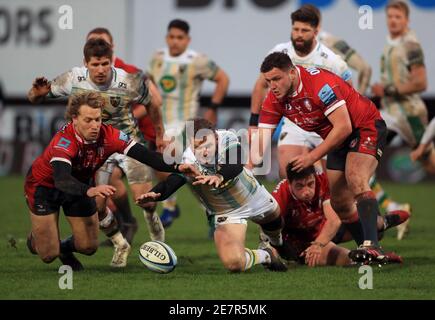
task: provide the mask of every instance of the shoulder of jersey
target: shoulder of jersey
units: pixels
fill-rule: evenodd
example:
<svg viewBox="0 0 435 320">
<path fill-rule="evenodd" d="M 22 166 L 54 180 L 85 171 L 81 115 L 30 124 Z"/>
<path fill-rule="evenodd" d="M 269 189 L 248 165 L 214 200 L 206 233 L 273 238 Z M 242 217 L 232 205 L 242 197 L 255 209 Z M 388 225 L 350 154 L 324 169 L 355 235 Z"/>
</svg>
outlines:
<svg viewBox="0 0 435 320">
<path fill-rule="evenodd" d="M 269 51 L 269 53 L 278 52 L 289 53 L 292 49 L 293 48 L 291 42 L 284 42 L 286 43 L 281 43 L 276 45 L 273 49 Z"/>
<path fill-rule="evenodd" d="M 326 59 L 332 61 L 342 61 L 342 58 L 336 54 L 324 44 L 321 41 L 319 51 L 321 56 Z M 344 63 L 344 60 L 343 61 Z"/>
</svg>

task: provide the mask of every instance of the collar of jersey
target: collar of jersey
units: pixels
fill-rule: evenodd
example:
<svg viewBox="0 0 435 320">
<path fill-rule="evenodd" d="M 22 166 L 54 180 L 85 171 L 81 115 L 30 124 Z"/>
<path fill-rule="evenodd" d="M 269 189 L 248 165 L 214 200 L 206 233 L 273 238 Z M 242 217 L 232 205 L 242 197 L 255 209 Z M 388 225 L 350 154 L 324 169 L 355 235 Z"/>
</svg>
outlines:
<svg viewBox="0 0 435 320">
<path fill-rule="evenodd" d="M 169 50 L 166 46 L 166 48 L 164 48 L 164 59 L 169 62 L 186 63 L 188 63 L 189 60 L 188 57 L 189 54 L 193 54 L 193 51 L 188 48 L 184 51 L 181 55 L 174 57 L 169 54 Z"/>
<path fill-rule="evenodd" d="M 86 79 L 88 79 L 88 82 L 97 89 L 101 91 L 105 91 L 116 84 L 117 77 L 117 73 L 116 68 L 115 69 L 112 65 L 112 77 L 111 82 L 107 85 L 102 85 L 100 86 L 94 83 L 90 77 L 89 75 L 89 71 L 86 67 Z"/>
</svg>

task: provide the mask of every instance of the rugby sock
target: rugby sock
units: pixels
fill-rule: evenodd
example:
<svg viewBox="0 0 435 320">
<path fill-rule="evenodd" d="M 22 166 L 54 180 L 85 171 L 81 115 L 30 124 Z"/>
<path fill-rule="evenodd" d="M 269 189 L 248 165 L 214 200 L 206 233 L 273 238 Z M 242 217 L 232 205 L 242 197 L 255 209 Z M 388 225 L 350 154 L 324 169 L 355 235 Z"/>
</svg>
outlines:
<svg viewBox="0 0 435 320">
<path fill-rule="evenodd" d="M 369 184 L 371 189 L 374 193 L 376 197 L 378 203 L 383 209 L 388 211 L 388 207 L 392 204 L 394 204 L 394 203 L 387 193 L 385 191 L 382 186 L 378 183 L 375 176 L 372 176 L 369 181 Z"/>
<path fill-rule="evenodd" d="M 247 270 L 251 268 L 255 265 L 257 264 L 270 263 L 270 257 L 268 253 L 264 250 L 260 249 L 256 250 L 252 250 L 248 248 L 245 248 L 245 255 L 246 261 L 244 270 L 246 271 Z"/>
<path fill-rule="evenodd" d="M 104 219 L 100 221 L 99 225 L 101 230 L 105 233 L 105 235 L 111 239 L 112 243 L 116 246 L 124 246 L 128 243 L 126 239 L 124 238 L 119 229 L 118 224 L 112 212 L 109 208 L 106 208 L 107 215 Z"/>
<path fill-rule="evenodd" d="M 67 238 L 63 240 L 60 241 L 60 252 L 65 254 L 69 253 L 76 252 L 76 249 L 74 243 L 74 239 L 73 235 L 72 235 Z"/>
<path fill-rule="evenodd" d="M 377 222 L 377 218 L 379 213 L 379 209 L 375 194 L 371 191 L 367 191 L 360 194 L 355 197 L 358 212 L 364 233 L 364 240 L 370 240 L 376 246 L 378 246 Z"/>
<path fill-rule="evenodd" d="M 143 209 L 143 212 L 147 227 L 148 230 L 150 235 L 151 240 L 156 240 L 164 242 L 165 240 L 165 230 L 160 219 L 160 218 L 156 212 L 154 207 L 152 211 L 148 209 Z"/>
<path fill-rule="evenodd" d="M 355 212 L 351 217 L 344 219 L 341 220 L 343 224 L 350 233 L 352 237 L 357 244 L 358 246 L 362 244 L 364 240 L 364 234 L 363 227 L 361 223 L 361 221 L 357 212 Z"/>
</svg>

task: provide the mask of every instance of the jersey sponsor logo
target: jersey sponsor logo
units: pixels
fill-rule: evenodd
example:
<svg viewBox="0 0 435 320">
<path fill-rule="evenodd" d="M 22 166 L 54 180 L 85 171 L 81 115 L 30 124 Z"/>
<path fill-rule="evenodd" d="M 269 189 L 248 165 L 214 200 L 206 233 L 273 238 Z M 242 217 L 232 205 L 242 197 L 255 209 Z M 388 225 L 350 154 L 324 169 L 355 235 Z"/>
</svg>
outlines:
<svg viewBox="0 0 435 320">
<path fill-rule="evenodd" d="M 305 108 L 310 112 L 312 111 L 312 106 L 309 99 L 304 99 L 303 102 Z"/>
<path fill-rule="evenodd" d="M 176 80 L 173 76 L 169 75 L 165 75 L 160 79 L 159 84 L 162 89 L 165 93 L 169 93 L 175 90 L 177 84 Z"/>
<path fill-rule="evenodd" d="M 334 92 L 330 86 L 328 85 L 330 84 L 325 84 L 322 88 L 318 94 L 318 96 L 323 103 L 327 106 L 330 105 L 337 100 L 337 98 Z"/>
<path fill-rule="evenodd" d="M 227 217 L 218 217 L 217 220 L 218 223 L 222 223 L 227 220 Z"/>
<path fill-rule="evenodd" d="M 121 140 L 127 142 L 129 141 L 129 136 L 125 133 L 121 131 L 119 133 L 119 140 Z"/>
<path fill-rule="evenodd" d="M 117 108 L 121 103 L 121 97 L 117 96 L 110 96 L 110 99 L 109 100 L 111 105 L 115 108 Z"/>
<path fill-rule="evenodd" d="M 63 137 L 62 137 L 59 141 L 56 146 L 67 149 L 70 146 L 71 142 L 71 141 Z"/>
<path fill-rule="evenodd" d="M 123 82 L 119 82 L 118 84 L 118 88 L 128 89 L 127 88 L 127 84 Z"/>
<path fill-rule="evenodd" d="M 346 70 L 341 76 L 341 78 L 345 81 L 347 81 L 351 79 L 352 78 L 352 74 L 350 70 Z"/>
</svg>

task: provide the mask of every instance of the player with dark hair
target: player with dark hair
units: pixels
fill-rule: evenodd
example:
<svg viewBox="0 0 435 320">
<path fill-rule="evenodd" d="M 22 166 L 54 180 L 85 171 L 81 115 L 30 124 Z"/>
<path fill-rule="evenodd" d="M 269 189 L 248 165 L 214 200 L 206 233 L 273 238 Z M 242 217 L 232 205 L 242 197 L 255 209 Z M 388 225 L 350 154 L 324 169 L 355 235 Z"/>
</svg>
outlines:
<svg viewBox="0 0 435 320">
<path fill-rule="evenodd" d="M 187 21 L 176 19 L 169 22 L 167 29 L 166 40 L 167 47 L 156 51 L 151 58 L 147 72 L 158 88 L 162 97 L 162 113 L 165 130 L 168 140 L 175 139 L 174 147 L 182 154 L 182 150 L 180 138 L 186 120 L 198 116 L 199 108 L 199 99 L 201 87 L 205 79 L 217 83 L 211 98 L 211 103 L 204 113 L 204 117 L 215 126 L 217 121 L 217 109 L 222 102 L 227 91 L 229 83 L 229 79 L 225 71 L 206 55 L 188 48 L 191 40 L 189 33 L 190 27 Z M 179 208 L 176 204 L 176 194 L 163 202 L 163 212 L 161 216 L 162 222 L 166 229 L 180 214 Z M 160 180 L 165 179 L 168 175 L 158 173 L 157 176 Z"/>
<path fill-rule="evenodd" d="M 293 164 L 294 170 L 299 171 L 310 166 L 327 154 L 327 174 L 331 191 L 331 205 L 351 233 L 353 238 L 360 247 L 356 250 L 351 251 L 350 256 L 354 261 L 386 263 L 402 261 L 394 253 L 385 254 L 379 245 L 376 226 L 379 209 L 376 198 L 369 186 L 369 180 L 375 171 L 386 141 L 386 125 L 375 105 L 368 99 L 362 96 L 350 85 L 336 75 L 324 69 L 312 67 L 306 68 L 294 66 L 287 53 L 275 52 L 266 57 L 261 66 L 261 71 L 271 90 L 263 103 L 260 117 L 260 135 L 255 137 L 257 144 L 262 140 L 263 130 L 270 130 L 275 128 L 283 116 L 288 118 L 302 129 L 317 132 L 324 141 L 311 151 L 293 157 L 289 162 Z M 260 163 L 262 155 L 255 155 L 259 157 L 255 162 Z"/>
<path fill-rule="evenodd" d="M 197 118 L 192 121 L 188 121 L 188 127 L 193 126 L 193 136 L 186 138 L 191 143 L 184 152 L 182 163 L 193 163 L 201 173 L 193 180 L 177 174 L 171 174 L 166 180 L 159 183 L 150 192 L 138 197 L 137 202 L 160 201 L 165 199 L 186 183 L 190 184 L 195 194 L 206 209 L 210 219 L 216 224 L 214 239 L 218 254 L 225 268 L 233 272 L 241 272 L 249 269 L 256 264 L 263 264 L 268 268 L 274 271 L 286 271 L 287 267 L 280 259 L 276 249 L 271 247 L 255 250 L 245 248 L 245 239 L 248 219 L 260 225 L 263 231 L 268 237 L 272 245 L 279 247 L 282 243 L 281 233 L 282 221 L 277 203 L 264 187 L 258 182 L 250 171 L 243 167 L 241 146 L 236 135 L 230 131 L 213 129 L 213 125 L 208 120 Z"/>
<path fill-rule="evenodd" d="M 281 181 L 276 187 L 272 194 L 279 205 L 284 224 L 282 232 L 283 238 L 283 245 L 279 250 L 281 257 L 307 264 L 308 266 L 329 265 L 346 265 L 352 263 L 348 256 L 349 250 L 338 246 L 339 243 L 351 240 L 352 238 L 331 206 L 328 181 L 325 173 L 316 171 L 313 165 L 300 171 L 294 171 L 291 163 L 287 165 L 287 179 Z M 395 211 L 385 215 L 384 217 L 378 216 L 377 223 L 378 234 L 382 235 L 384 231 L 406 220 L 410 215 L 405 211 Z M 259 247 L 267 246 L 267 238 L 261 235 L 262 242 Z"/>
<path fill-rule="evenodd" d="M 105 99 L 105 107 L 103 111 L 103 123 L 112 125 L 130 135 L 139 142 L 145 144 L 143 137 L 138 129 L 131 111 L 131 106 L 135 104 L 144 104 L 153 120 L 157 135 L 156 142 L 158 148 L 163 148 L 163 126 L 161 116 L 160 101 L 150 93 L 149 81 L 143 73 L 130 74 L 121 69 L 112 67 L 113 51 L 111 45 L 102 39 L 89 39 L 84 46 L 85 67 L 77 67 L 60 75 L 50 82 L 44 78 L 37 78 L 28 94 L 29 100 L 33 103 L 41 101 L 45 98 L 55 98 L 83 92 L 98 91 Z M 145 165 L 133 159 L 125 158 L 124 162 L 126 175 L 135 195 L 142 194 L 146 189 L 140 187 L 150 178 L 148 174 L 149 170 Z M 110 238 L 114 244 L 114 254 L 111 265 L 115 267 L 122 267 L 126 265 L 126 259 L 131 249 L 129 244 L 120 232 Z M 105 225 L 106 215 L 113 219 L 113 214 L 102 199 L 97 198 L 97 205 L 100 221 Z M 107 178 L 102 178 L 100 170 L 96 183 L 105 184 L 109 182 Z M 155 204 L 148 204 L 151 208 L 155 208 Z"/>
<path fill-rule="evenodd" d="M 83 269 L 81 263 L 74 257 L 73 252 L 91 255 L 97 250 L 98 226 L 98 214 L 94 198 L 98 197 L 104 200 L 113 195 L 116 190 L 112 185 L 94 185 L 94 174 L 112 153 L 119 152 L 160 170 L 172 172 L 187 169 L 186 165 L 167 165 L 160 154 L 154 152 L 137 143 L 121 131 L 109 125 L 102 124 L 102 115 L 105 105 L 105 99 L 99 94 L 94 91 L 71 96 L 65 117 L 68 122 L 53 138 L 41 156 L 36 159 L 29 170 L 25 182 L 25 194 L 30 213 L 32 228 L 27 244 L 31 252 L 38 255 L 44 262 L 50 263 L 58 256 L 64 265 L 69 265 L 75 270 Z M 71 226 L 73 235 L 59 242 L 58 217 L 61 206 Z M 116 220 L 107 221 L 107 217 L 101 222 L 108 222 L 103 226 L 107 235 L 111 236 L 116 230 Z"/>
<path fill-rule="evenodd" d="M 115 210 L 114 213 L 118 221 L 120 229 L 127 241 L 131 244 L 138 227 L 137 222 L 132 213 L 129 203 L 127 189 L 122 179 L 127 173 L 129 163 L 123 155 L 113 154 L 103 167 L 99 174 L 99 180 L 103 183 L 107 183 L 110 178 L 110 184 L 116 187 L 117 191 L 113 197 L 114 207 L 109 199 L 109 206 Z M 152 150 L 156 148 L 156 136 L 153 124 L 151 119 L 143 105 L 137 104 L 132 107 L 133 115 L 138 118 L 138 127 L 143 135 L 144 143 Z M 151 240 L 165 241 L 165 232 L 159 217 L 153 204 L 148 203 L 143 209 L 144 216 Z M 141 173 L 135 168 L 135 174 L 139 177 L 134 180 L 130 179 L 129 186 L 133 189 L 133 193 L 142 193 L 150 189 L 152 185 L 151 179 L 152 174 L 149 168 L 141 165 Z M 99 38 L 104 40 L 109 43 L 112 49 L 114 48 L 113 37 L 108 29 L 100 27 L 92 30 L 88 33 L 86 40 Z M 113 55 L 113 67 L 122 69 L 128 73 L 135 74 L 142 71 L 133 65 L 127 64 L 117 56 Z M 148 82 L 149 89 L 153 97 L 157 100 L 156 104 L 161 105 L 161 97 L 154 83 L 151 81 Z M 108 245 L 114 245 L 108 238 L 103 244 Z"/>
</svg>

